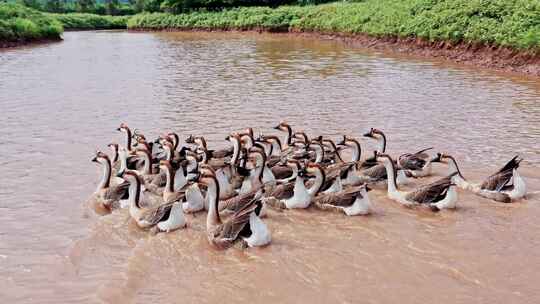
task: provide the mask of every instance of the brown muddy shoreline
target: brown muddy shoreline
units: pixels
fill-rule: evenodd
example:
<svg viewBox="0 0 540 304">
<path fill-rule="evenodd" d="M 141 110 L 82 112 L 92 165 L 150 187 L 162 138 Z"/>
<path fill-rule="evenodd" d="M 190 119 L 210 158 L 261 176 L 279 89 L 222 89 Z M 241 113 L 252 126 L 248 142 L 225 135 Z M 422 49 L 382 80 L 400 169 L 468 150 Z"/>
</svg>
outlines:
<svg viewBox="0 0 540 304">
<path fill-rule="evenodd" d="M 40 45 L 48 43 L 59 42 L 63 40 L 62 38 L 52 39 L 54 38 L 47 38 L 45 39 L 21 40 L 15 41 L 0 41 L 0 49 L 5 49 L 18 47 L 25 46 Z"/>
<path fill-rule="evenodd" d="M 136 28 L 128 31 L 143 32 L 155 32 L 159 31 L 178 32 L 184 31 L 201 32 L 246 32 L 267 33 L 298 36 L 310 38 L 337 40 L 353 46 L 386 52 L 390 52 L 418 57 L 438 59 L 465 65 L 472 66 L 506 72 L 518 73 L 531 76 L 540 77 L 540 51 L 522 51 L 506 47 L 493 46 L 477 43 L 455 43 L 442 41 L 432 42 L 418 38 L 380 37 L 375 37 L 363 34 L 351 34 L 302 31 L 284 28 L 274 29 L 206 29 L 202 28 L 194 29 L 158 29 Z"/>
</svg>

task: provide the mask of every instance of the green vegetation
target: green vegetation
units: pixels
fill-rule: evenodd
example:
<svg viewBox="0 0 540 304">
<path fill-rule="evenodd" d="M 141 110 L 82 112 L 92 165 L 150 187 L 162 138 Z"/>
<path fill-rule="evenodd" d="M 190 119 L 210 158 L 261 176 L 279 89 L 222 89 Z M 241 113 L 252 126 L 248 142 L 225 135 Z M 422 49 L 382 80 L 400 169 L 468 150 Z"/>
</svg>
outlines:
<svg viewBox="0 0 540 304">
<path fill-rule="evenodd" d="M 62 23 L 66 30 L 86 30 L 109 29 L 126 29 L 128 19 L 131 17 L 127 16 L 106 16 L 93 14 L 79 13 L 70 13 L 68 14 L 47 14 L 50 16 L 55 18 Z"/>
<path fill-rule="evenodd" d="M 45 39 L 59 39 L 63 31 L 62 25 L 56 20 L 38 11 L 19 5 L 11 3 L 0 3 L 0 45 L 17 42 L 27 42 Z"/>
<path fill-rule="evenodd" d="M 231 29 L 246 30 L 251 29 L 313 31 L 331 33 L 356 34 L 366 34 L 378 37 L 417 37 L 431 41 L 443 41 L 491 44 L 523 49 L 529 48 L 540 49 L 540 1 L 536 0 L 404 0 L 365 0 L 356 3 L 344 2 L 319 5 L 297 6 L 284 6 L 274 9 L 266 7 L 242 7 L 217 12 L 199 11 L 177 15 L 164 13 L 145 13 L 136 15 L 128 20 L 128 28 L 161 29 Z"/>
</svg>

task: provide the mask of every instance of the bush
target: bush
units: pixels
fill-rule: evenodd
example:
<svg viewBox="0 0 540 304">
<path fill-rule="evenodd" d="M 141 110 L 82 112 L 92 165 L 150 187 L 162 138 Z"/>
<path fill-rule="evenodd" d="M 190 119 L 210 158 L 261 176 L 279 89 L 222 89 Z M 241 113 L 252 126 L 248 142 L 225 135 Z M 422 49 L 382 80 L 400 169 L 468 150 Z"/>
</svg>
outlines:
<svg viewBox="0 0 540 304">
<path fill-rule="evenodd" d="M 0 41 L 30 41 L 38 39 L 59 39 L 63 31 L 62 25 L 56 20 L 38 11 L 13 3 L 0 3 Z"/>
<path fill-rule="evenodd" d="M 362 0 L 364 1 L 338 2 L 329 4 L 300 6 L 283 6 L 276 9 L 265 7 L 248 7 L 229 9 L 220 12 L 200 11 L 175 15 L 169 14 L 147 14 L 137 15 L 128 22 L 129 28 L 150 28 L 161 29 L 165 28 L 238 29 L 246 29 L 265 28 L 269 30 L 287 28 L 302 31 L 314 31 L 334 33 L 365 33 L 373 36 L 418 37 L 432 41 L 470 42 L 506 46 L 523 49 L 528 48 L 540 49 L 540 2 L 536 0 L 517 0 L 513 1 L 499 0 Z M 174 0 L 167 0 L 162 5 L 169 7 L 169 11 L 185 11 L 183 7 L 177 8 L 171 7 L 170 1 L 182 2 Z"/>
<path fill-rule="evenodd" d="M 86 30 L 109 29 L 127 29 L 127 20 L 131 17 L 127 16 L 108 16 L 92 14 L 80 13 L 71 13 L 69 14 L 48 14 L 52 17 L 56 19 L 63 24 L 64 28 L 70 30 Z"/>
</svg>

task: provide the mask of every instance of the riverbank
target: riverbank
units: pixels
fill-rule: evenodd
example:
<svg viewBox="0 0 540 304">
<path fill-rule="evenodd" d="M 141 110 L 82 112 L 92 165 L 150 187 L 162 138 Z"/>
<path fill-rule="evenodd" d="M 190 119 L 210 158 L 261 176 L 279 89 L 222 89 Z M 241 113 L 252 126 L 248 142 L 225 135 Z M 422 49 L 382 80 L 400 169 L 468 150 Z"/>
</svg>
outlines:
<svg viewBox="0 0 540 304">
<path fill-rule="evenodd" d="M 0 6 L 0 48 L 13 47 L 23 45 L 61 40 L 61 35 L 63 31 L 62 25 L 55 19 L 40 12 L 15 4 L 2 3 Z"/>
<path fill-rule="evenodd" d="M 343 40 L 364 47 L 380 50 L 386 50 L 426 57 L 434 57 L 476 66 L 540 76 L 540 5 L 530 0 L 522 0 L 509 3 L 502 1 L 492 1 L 487 5 L 481 1 L 449 0 L 445 1 L 409 0 L 400 1 L 382 0 L 366 0 L 360 3 L 336 3 L 314 6 L 285 6 L 274 9 L 257 7 L 235 9 L 219 12 L 199 12 L 175 15 L 160 13 L 135 15 L 128 20 L 128 29 L 142 31 L 184 31 L 188 30 L 223 31 L 255 31 L 282 32 Z"/>
</svg>

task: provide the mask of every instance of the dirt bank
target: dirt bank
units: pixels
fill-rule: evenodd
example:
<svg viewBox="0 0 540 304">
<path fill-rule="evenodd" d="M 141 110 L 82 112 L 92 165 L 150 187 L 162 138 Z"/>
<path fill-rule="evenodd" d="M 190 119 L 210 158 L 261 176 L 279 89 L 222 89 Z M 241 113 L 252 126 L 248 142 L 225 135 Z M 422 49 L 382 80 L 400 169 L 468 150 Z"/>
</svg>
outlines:
<svg viewBox="0 0 540 304">
<path fill-rule="evenodd" d="M 28 40 L 8 41 L 4 41 L 0 40 L 0 49 L 11 48 L 23 46 L 28 46 L 49 43 L 62 41 L 62 39 L 61 38 L 57 39 L 52 39 L 46 38 L 48 39 L 38 39 Z"/>
</svg>

